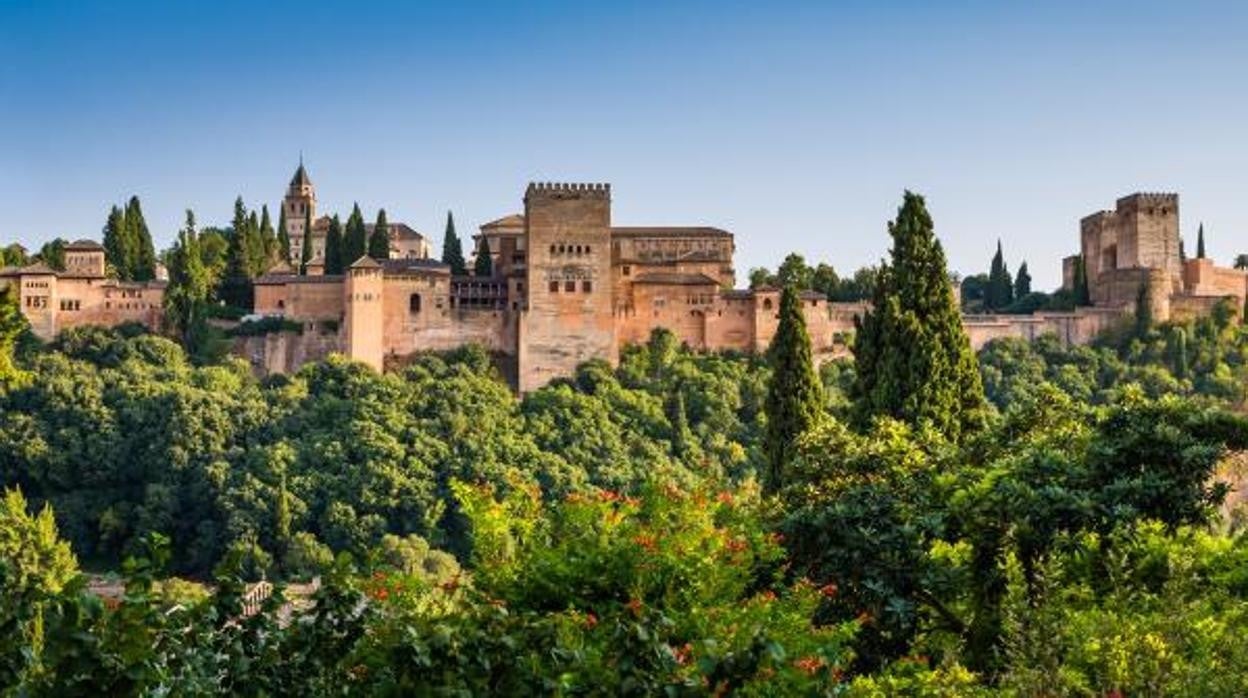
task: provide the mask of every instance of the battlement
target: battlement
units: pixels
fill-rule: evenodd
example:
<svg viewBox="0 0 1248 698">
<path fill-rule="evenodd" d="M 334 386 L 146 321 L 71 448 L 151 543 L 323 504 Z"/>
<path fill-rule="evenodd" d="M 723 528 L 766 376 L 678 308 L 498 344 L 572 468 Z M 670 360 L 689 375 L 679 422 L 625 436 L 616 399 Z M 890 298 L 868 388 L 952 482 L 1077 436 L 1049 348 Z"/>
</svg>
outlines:
<svg viewBox="0 0 1248 698">
<path fill-rule="evenodd" d="M 610 183 L 571 183 L 533 182 L 528 185 L 525 195 L 526 200 L 533 198 L 562 200 L 563 199 L 595 199 L 610 200 Z"/>
<path fill-rule="evenodd" d="M 1090 228 L 1102 226 L 1111 223 L 1116 215 L 1115 211 L 1103 210 L 1091 214 L 1081 219 L 1080 224 L 1081 230 L 1086 230 Z"/>
<path fill-rule="evenodd" d="M 1159 209 L 1162 214 L 1177 212 L 1178 198 L 1178 193 L 1157 193 L 1143 192 L 1129 195 L 1118 199 L 1116 203 L 1117 209 L 1121 212 L 1136 212 L 1153 209 Z"/>
</svg>

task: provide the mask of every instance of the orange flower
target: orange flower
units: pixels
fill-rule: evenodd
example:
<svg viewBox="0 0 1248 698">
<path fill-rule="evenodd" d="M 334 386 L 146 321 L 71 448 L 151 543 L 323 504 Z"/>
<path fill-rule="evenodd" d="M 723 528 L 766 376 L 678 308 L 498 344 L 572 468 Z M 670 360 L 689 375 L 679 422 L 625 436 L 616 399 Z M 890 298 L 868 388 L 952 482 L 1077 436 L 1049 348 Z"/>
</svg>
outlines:
<svg viewBox="0 0 1248 698">
<path fill-rule="evenodd" d="M 834 583 L 829 583 L 821 587 L 819 591 L 825 598 L 834 598 L 838 592 L 838 586 Z"/>
<path fill-rule="evenodd" d="M 389 590 L 383 587 L 374 590 L 372 595 L 376 600 L 380 601 L 384 601 L 388 598 L 389 594 Z"/>
<path fill-rule="evenodd" d="M 632 613 L 635 616 L 639 616 L 643 605 L 641 601 L 635 597 L 631 597 L 626 606 Z"/>
<path fill-rule="evenodd" d="M 764 602 L 769 603 L 776 600 L 777 596 L 774 591 L 770 590 L 764 590 L 760 595 Z"/>
<path fill-rule="evenodd" d="M 810 675 L 817 673 L 824 666 L 824 662 L 822 658 L 811 655 L 799 659 L 794 662 L 794 666 L 799 669 Z"/>
<path fill-rule="evenodd" d="M 595 614 L 591 612 L 587 612 L 585 616 L 584 622 L 587 629 L 593 629 L 598 624 L 598 620 Z"/>
<path fill-rule="evenodd" d="M 607 502 L 614 502 L 620 499 L 619 493 L 611 490 L 600 490 L 598 494 L 600 501 Z"/>
<path fill-rule="evenodd" d="M 721 504 L 727 505 L 731 505 L 733 502 L 733 497 L 732 493 L 728 491 L 725 491 L 718 494 L 717 499 Z"/>
<path fill-rule="evenodd" d="M 733 538 L 726 541 L 725 548 L 732 553 L 739 553 L 744 551 L 747 549 L 748 545 L 744 538 Z"/>
<path fill-rule="evenodd" d="M 657 548 L 657 544 L 653 535 L 643 533 L 635 536 L 632 540 L 635 544 L 649 551 L 655 551 Z"/>
<path fill-rule="evenodd" d="M 685 643 L 682 647 L 672 649 L 673 656 L 677 664 L 683 666 L 687 664 L 692 655 L 692 647 L 690 643 Z"/>
</svg>

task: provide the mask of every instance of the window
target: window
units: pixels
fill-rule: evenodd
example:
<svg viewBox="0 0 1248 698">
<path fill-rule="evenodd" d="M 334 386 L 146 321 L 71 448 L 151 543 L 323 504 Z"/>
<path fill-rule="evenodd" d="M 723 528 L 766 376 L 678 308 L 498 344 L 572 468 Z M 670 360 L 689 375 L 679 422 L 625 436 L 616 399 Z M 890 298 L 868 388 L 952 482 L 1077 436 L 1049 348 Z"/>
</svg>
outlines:
<svg viewBox="0 0 1248 698">
<path fill-rule="evenodd" d="M 622 274 L 625 276 L 629 276 L 631 273 L 631 265 L 622 265 Z"/>
<path fill-rule="evenodd" d="M 772 302 L 770 298 L 764 300 L 763 306 L 764 310 L 771 310 L 773 306 Z"/>
<path fill-rule="evenodd" d="M 420 294 L 414 293 L 409 296 L 409 312 L 414 314 L 421 312 L 421 307 L 422 299 Z"/>
<path fill-rule="evenodd" d="M 552 255 L 556 254 L 557 248 L 555 244 L 550 245 L 550 254 Z"/>
<path fill-rule="evenodd" d="M 565 292 L 571 293 L 576 291 L 576 282 L 573 280 L 569 280 L 565 281 L 564 288 Z"/>
<path fill-rule="evenodd" d="M 559 281 L 551 281 L 549 284 L 549 291 L 552 293 L 557 293 L 559 290 Z"/>
<path fill-rule="evenodd" d="M 584 280 L 582 283 L 582 292 L 587 293 L 592 293 L 592 281 L 588 280 Z"/>
<path fill-rule="evenodd" d="M 591 253 L 591 247 L 587 244 L 584 249 L 586 255 Z"/>
<path fill-rule="evenodd" d="M 285 305 L 284 300 L 278 300 L 277 304 L 277 308 L 280 309 L 284 309 Z"/>
</svg>

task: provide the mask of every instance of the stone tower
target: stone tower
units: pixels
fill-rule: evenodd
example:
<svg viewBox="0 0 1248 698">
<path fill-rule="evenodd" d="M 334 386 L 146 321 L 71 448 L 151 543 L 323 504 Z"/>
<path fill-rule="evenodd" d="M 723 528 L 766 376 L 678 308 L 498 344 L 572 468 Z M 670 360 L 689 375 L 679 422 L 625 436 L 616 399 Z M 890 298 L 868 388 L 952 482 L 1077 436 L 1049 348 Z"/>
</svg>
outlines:
<svg viewBox="0 0 1248 698">
<path fill-rule="evenodd" d="M 283 201 L 283 209 L 285 214 L 287 229 L 290 240 L 291 262 L 297 264 L 300 259 L 304 237 L 309 233 L 305 229 L 306 219 L 316 220 L 316 200 L 315 189 L 301 161 L 291 181 Z"/>
<path fill-rule="evenodd" d="M 356 261 L 346 270 L 344 288 L 345 329 L 345 349 L 348 357 L 366 363 L 379 371 L 383 369 L 384 357 L 383 269 L 381 265 L 370 257 L 365 256 Z"/>
<path fill-rule="evenodd" d="M 611 272 L 611 201 L 609 185 L 531 183 L 525 194 L 525 234 L 528 253 L 526 276 L 527 306 L 520 319 L 518 362 L 520 392 L 530 392 L 554 379 L 572 375 L 577 365 L 591 359 L 604 359 L 614 364 L 617 358 Z"/>
<path fill-rule="evenodd" d="M 1170 193 L 1138 193 L 1117 200 L 1118 234 L 1118 268 L 1142 268 L 1163 270 L 1175 281 L 1181 278 L 1182 270 L 1179 252 L 1179 230 L 1178 195 Z"/>
</svg>

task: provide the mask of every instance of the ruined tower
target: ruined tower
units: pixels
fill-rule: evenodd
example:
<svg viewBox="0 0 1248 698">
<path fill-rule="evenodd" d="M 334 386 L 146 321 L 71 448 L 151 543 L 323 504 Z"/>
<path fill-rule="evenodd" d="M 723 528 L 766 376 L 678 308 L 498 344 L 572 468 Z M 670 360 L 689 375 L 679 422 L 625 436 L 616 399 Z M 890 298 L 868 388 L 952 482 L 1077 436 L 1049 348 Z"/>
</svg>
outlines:
<svg viewBox="0 0 1248 698">
<path fill-rule="evenodd" d="M 316 221 L 316 200 L 315 189 L 301 161 L 291 181 L 283 201 L 283 206 L 290 243 L 291 257 L 290 262 L 295 264 L 299 263 L 304 237 L 310 232 L 305 230 L 305 222 L 310 219 Z M 323 249 L 314 246 L 313 259 L 323 255 Z M 323 246 L 323 241 L 314 241 L 314 245 Z"/>
<path fill-rule="evenodd" d="M 608 184 L 531 183 L 525 194 L 525 220 L 528 254 L 526 275 L 527 305 L 520 320 L 518 362 L 520 392 L 528 392 L 548 383 L 551 379 L 571 375 L 578 364 L 594 358 L 615 362 L 617 357 L 611 276 L 611 192 Z"/>
<path fill-rule="evenodd" d="M 383 369 L 384 355 L 383 270 L 381 264 L 366 255 L 355 262 L 346 270 L 344 287 L 345 335 L 345 350 L 348 357 L 366 363 L 379 371 Z"/>
</svg>

